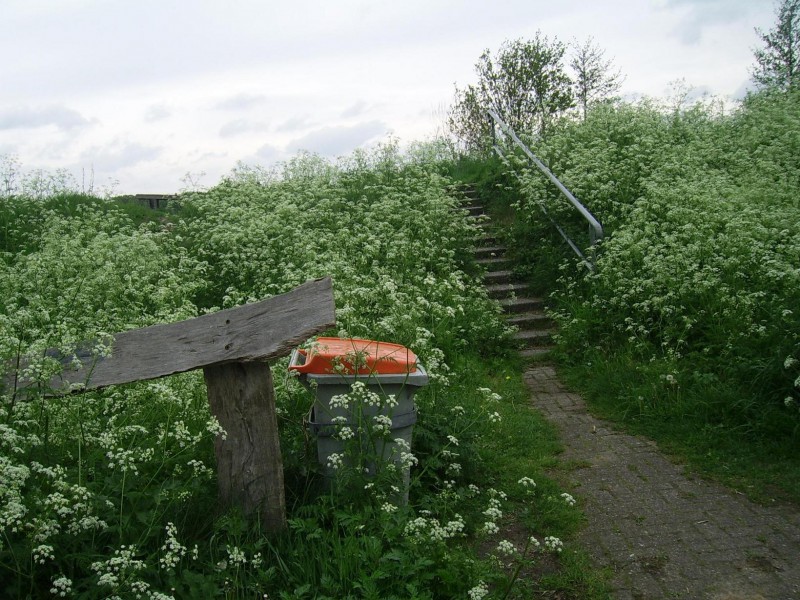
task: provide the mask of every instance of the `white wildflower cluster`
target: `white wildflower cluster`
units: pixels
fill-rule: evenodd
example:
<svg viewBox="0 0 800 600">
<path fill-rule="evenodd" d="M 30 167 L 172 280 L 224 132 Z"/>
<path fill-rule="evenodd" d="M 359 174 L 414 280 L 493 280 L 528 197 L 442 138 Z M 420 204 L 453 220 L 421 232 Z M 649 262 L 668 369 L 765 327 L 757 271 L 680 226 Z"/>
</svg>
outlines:
<svg viewBox="0 0 800 600">
<path fill-rule="evenodd" d="M 373 387 L 368 385 L 363 381 L 357 380 L 352 385 L 350 395 L 353 400 L 361 406 L 376 407 L 386 406 L 390 408 L 397 405 L 396 397 L 388 398 L 382 398 L 381 395 L 374 391 Z"/>
<path fill-rule="evenodd" d="M 452 519 L 443 524 L 436 518 L 429 516 L 421 516 L 408 522 L 404 529 L 404 535 L 419 543 L 434 542 L 441 542 L 456 537 L 460 537 L 464 535 L 465 525 L 463 518 L 459 514 L 455 514 Z"/>
<path fill-rule="evenodd" d="M 29 467 L 15 464 L 9 457 L 0 455 L 0 526 L 4 530 L 14 533 L 20 531 L 23 526 L 25 517 L 28 511 L 23 498 L 23 488 L 30 474 Z"/>
<path fill-rule="evenodd" d="M 136 558 L 137 549 L 134 545 L 128 546 L 124 545 L 114 551 L 114 555 L 106 560 L 93 562 L 90 567 L 96 574 L 98 587 L 107 589 L 111 597 L 129 596 L 135 598 L 148 598 L 152 600 L 175 600 L 172 596 L 151 590 L 149 584 L 141 579 L 142 572 L 146 570 L 146 564 L 141 560 Z"/>
<path fill-rule="evenodd" d="M 66 576 L 61 575 L 53 579 L 51 589 L 50 587 L 50 592 L 53 596 L 60 597 L 67 597 L 72 590 L 72 581 Z"/>
<path fill-rule="evenodd" d="M 452 476 L 456 476 L 460 474 L 462 469 L 461 464 L 453 462 L 448 464 L 445 470 L 447 474 Z"/>
<path fill-rule="evenodd" d="M 488 596 L 489 592 L 489 588 L 483 581 L 479 581 L 477 585 L 472 588 L 468 592 L 468 596 L 469 600 L 482 600 Z"/>
<path fill-rule="evenodd" d="M 577 503 L 574 497 L 568 493 L 562 493 L 560 496 L 563 500 L 568 506 L 573 506 Z"/>
<path fill-rule="evenodd" d="M 496 551 L 500 554 L 507 556 L 512 556 L 517 553 L 517 549 L 515 545 L 511 541 L 507 540 L 501 540 L 496 547 Z"/>
<path fill-rule="evenodd" d="M 562 541 L 558 538 L 553 536 L 548 536 L 544 538 L 544 546 L 547 550 L 552 552 L 559 553 L 563 550 L 563 545 Z"/>
<path fill-rule="evenodd" d="M 236 568 L 241 568 L 247 563 L 247 559 L 244 552 L 237 546 L 227 546 L 226 549 L 228 556 L 229 564 Z"/>
<path fill-rule="evenodd" d="M 113 470 L 117 469 L 124 473 L 130 472 L 136 476 L 139 472 L 138 467 L 139 463 L 146 462 L 153 457 L 155 450 L 151 447 L 126 449 L 118 446 L 117 448 L 108 450 L 105 455 L 108 460 L 108 467 Z"/>
<path fill-rule="evenodd" d="M 340 453 L 331 453 L 327 458 L 326 462 L 328 467 L 335 470 L 340 469 L 344 464 L 344 455 Z"/>
<path fill-rule="evenodd" d="M 482 513 L 486 519 L 482 528 L 483 532 L 489 535 L 496 534 L 499 530 L 497 523 L 503 516 L 502 505 L 502 501 L 506 499 L 506 493 L 490 488 L 487 492 L 489 496 L 488 502 L 488 506 Z"/>
<path fill-rule="evenodd" d="M 340 427 L 336 430 L 336 437 L 342 441 L 346 441 L 354 438 L 356 434 L 350 426 L 345 425 Z"/>
<path fill-rule="evenodd" d="M 398 509 L 398 507 L 392 503 L 386 502 L 381 505 L 381 510 L 389 514 L 395 513 Z"/>
<path fill-rule="evenodd" d="M 406 439 L 397 437 L 393 441 L 394 445 L 393 452 L 394 459 L 399 467 L 402 469 L 407 469 L 417 465 L 419 461 L 417 457 L 411 452 L 411 447 L 409 443 Z M 389 467 L 394 464 L 390 462 L 385 466 Z"/>
<path fill-rule="evenodd" d="M 349 408 L 351 399 L 349 394 L 338 394 L 332 396 L 329 401 L 329 406 L 333 409 L 341 409 L 346 410 Z"/>
<path fill-rule="evenodd" d="M 518 480 L 518 484 L 530 492 L 536 488 L 536 484 L 534 480 L 528 477 L 523 477 Z"/>
<path fill-rule="evenodd" d="M 400 453 L 399 464 L 400 468 L 405 469 L 410 468 L 417 465 L 419 461 L 417 457 L 413 453 L 404 451 Z"/>
<path fill-rule="evenodd" d="M 54 550 L 53 546 L 46 544 L 42 544 L 32 549 L 32 558 L 34 562 L 43 565 L 49 560 L 55 560 Z"/>
<path fill-rule="evenodd" d="M 136 443 L 137 437 L 144 437 L 149 434 L 144 427 L 136 426 L 126 426 L 122 427 L 109 429 L 100 434 L 98 441 L 101 448 L 105 449 L 105 455 L 108 461 L 108 468 L 126 473 L 130 472 L 136 476 L 139 472 L 139 464 L 148 462 L 155 454 L 154 448 Z M 125 440 L 130 437 L 131 443 Z"/>
<path fill-rule="evenodd" d="M 181 449 L 194 444 L 196 440 L 195 437 L 189 429 L 183 420 L 177 420 L 172 423 L 166 435 L 175 440 L 176 443 Z"/>
<path fill-rule="evenodd" d="M 481 393 L 483 400 L 487 403 L 496 403 L 500 401 L 502 397 L 488 388 L 481 387 L 477 389 Z"/>
<path fill-rule="evenodd" d="M 165 528 L 166 532 L 166 537 L 164 542 L 161 547 L 161 556 L 159 560 L 161 567 L 165 569 L 174 569 L 185 555 L 187 550 L 177 539 L 177 528 L 172 522 L 168 522 Z"/>
<path fill-rule="evenodd" d="M 193 478 L 208 479 L 213 478 L 214 474 L 214 470 L 198 459 L 192 459 L 188 461 L 187 466 L 191 469 Z"/>
<path fill-rule="evenodd" d="M 378 414 L 372 418 L 373 424 L 373 432 L 379 435 L 383 435 L 387 434 L 391 431 L 392 423 L 392 419 L 387 415 L 382 414 Z"/>
<path fill-rule="evenodd" d="M 36 543 L 43 543 L 51 539 L 60 532 L 65 531 L 71 535 L 77 535 L 83 532 L 103 530 L 107 527 L 107 523 L 97 516 L 98 502 L 86 487 L 66 482 L 66 469 L 60 466 L 45 467 L 34 460 L 31 464 L 31 472 L 44 476 L 48 480 L 49 492 L 42 497 L 35 499 L 32 507 L 25 508 L 12 501 L 4 512 L 4 517 L 21 516 L 19 510 L 24 508 L 24 513 L 33 508 L 36 514 L 27 525 L 30 537 Z"/>
</svg>

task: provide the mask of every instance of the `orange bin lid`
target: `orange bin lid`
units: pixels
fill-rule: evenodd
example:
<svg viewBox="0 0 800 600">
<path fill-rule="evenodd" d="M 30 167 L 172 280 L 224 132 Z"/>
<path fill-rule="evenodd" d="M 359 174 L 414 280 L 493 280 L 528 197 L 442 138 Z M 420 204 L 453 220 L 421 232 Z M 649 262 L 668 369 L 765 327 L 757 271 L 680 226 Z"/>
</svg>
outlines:
<svg viewBox="0 0 800 600">
<path fill-rule="evenodd" d="M 361 375 L 374 374 L 404 374 L 417 372 L 417 356 L 406 347 L 393 343 L 370 340 L 333 338 L 322 337 L 309 349 L 298 349 L 299 354 L 306 359 L 302 364 L 290 364 L 288 368 L 301 373 L 326 374 L 355 374 L 355 362 L 359 366 L 357 374 Z M 345 370 L 336 369 L 336 365 L 342 365 Z"/>
</svg>

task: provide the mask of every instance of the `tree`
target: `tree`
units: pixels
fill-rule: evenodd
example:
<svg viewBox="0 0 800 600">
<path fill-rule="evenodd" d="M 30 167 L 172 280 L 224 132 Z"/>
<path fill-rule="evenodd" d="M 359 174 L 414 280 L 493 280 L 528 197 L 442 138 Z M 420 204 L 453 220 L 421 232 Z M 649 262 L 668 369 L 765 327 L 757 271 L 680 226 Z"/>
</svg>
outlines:
<svg viewBox="0 0 800 600">
<path fill-rule="evenodd" d="M 765 34 L 760 28 L 754 29 L 764 43 L 764 48 L 754 50 L 757 64 L 753 68 L 751 74 L 756 83 L 767 88 L 776 88 L 786 91 L 799 89 L 800 85 L 800 66 L 798 62 L 800 58 L 800 0 L 782 0 L 776 11 L 776 23 L 774 28 Z"/>
<path fill-rule="evenodd" d="M 571 88 L 571 81 L 564 69 L 562 61 L 567 47 L 556 39 L 550 40 L 538 31 L 532 40 L 524 41 L 520 39 L 504 43 L 494 57 L 487 48 L 480 57 L 475 67 L 479 82 L 462 89 L 456 88 L 456 97 L 448 119 L 450 129 L 468 148 L 477 149 L 485 147 L 484 143 L 491 126 L 486 115 L 487 109 L 492 109 L 515 131 L 545 136 L 551 121 L 574 104 Z"/>
<path fill-rule="evenodd" d="M 582 45 L 574 41 L 570 64 L 575 75 L 574 88 L 575 97 L 585 119 L 590 104 L 607 98 L 619 91 L 624 78 L 619 70 L 614 69 L 612 60 L 605 60 L 604 52 L 590 36 Z"/>
</svg>

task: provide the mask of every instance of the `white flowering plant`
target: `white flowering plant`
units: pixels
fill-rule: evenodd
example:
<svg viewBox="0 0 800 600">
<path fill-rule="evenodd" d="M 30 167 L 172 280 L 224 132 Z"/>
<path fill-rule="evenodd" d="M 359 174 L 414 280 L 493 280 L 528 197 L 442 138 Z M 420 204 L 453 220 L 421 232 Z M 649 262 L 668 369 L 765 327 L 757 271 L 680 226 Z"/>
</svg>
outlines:
<svg viewBox="0 0 800 600">
<path fill-rule="evenodd" d="M 606 236 L 594 251 L 594 271 L 577 262 L 556 234 L 550 247 L 530 240 L 550 239 L 551 225 L 540 209 L 540 201 L 585 251 L 589 245 L 586 223 L 539 174 L 526 169 L 522 183 L 510 182 L 520 193 L 513 247 L 524 263 L 552 267 L 536 279 L 547 283 L 552 294 L 552 312 L 559 325 L 559 347 L 574 369 L 578 384 L 614 399 L 607 404 L 625 418 L 682 418 L 702 428 L 754 440 L 753 444 L 724 443 L 736 447 L 759 445 L 761 436 L 794 440 L 800 416 L 800 310 L 800 213 L 795 192 L 800 176 L 795 150 L 800 113 L 796 94 L 755 94 L 733 112 L 714 100 L 664 106 L 653 101 L 598 106 L 584 121 L 564 121 L 547 138 L 534 141 L 535 151 L 604 226 Z"/>
<path fill-rule="evenodd" d="M 510 352 L 509 332 L 471 260 L 477 229 L 469 220 L 441 167 L 404 156 L 390 143 L 370 153 L 358 152 L 338 165 L 303 154 L 273 173 L 241 167 L 209 191 L 182 194 L 172 212 L 144 219 L 116 201 L 70 195 L 4 197 L 0 209 L 0 358 L 5 366 L 0 413 L 0 515 L 5 540 L 0 549 L 3 589 L 7 597 L 157 598 L 278 596 L 288 590 L 307 595 L 445 598 L 488 595 L 488 585 L 506 577 L 473 553 L 466 541 L 491 534 L 484 525 L 502 526 L 502 497 L 479 486 L 488 476 L 477 449 L 488 433 L 501 434 L 506 424 L 502 399 L 469 371 L 479 353 Z M 286 360 L 273 366 L 287 490 L 289 529 L 285 536 L 268 538 L 234 510 L 218 513 L 213 443 L 226 435 L 209 411 L 202 375 L 197 372 L 65 396 L 41 394 L 61 366 L 45 352 L 52 348 L 69 351 L 84 340 L 105 340 L 115 332 L 179 320 L 277 294 L 320 275 L 334 275 L 338 335 L 392 340 L 412 348 L 428 371 L 432 384 L 417 394 L 418 421 L 411 441 L 392 431 L 393 398 L 356 387 L 336 402 L 380 410 L 333 424 L 342 447 L 321 466 L 304 424 L 310 406 L 309 393 L 286 373 Z M 319 485 L 325 466 L 340 480 L 333 488 Z M 21 375 L 40 384 L 24 392 L 12 382 Z"/>
</svg>

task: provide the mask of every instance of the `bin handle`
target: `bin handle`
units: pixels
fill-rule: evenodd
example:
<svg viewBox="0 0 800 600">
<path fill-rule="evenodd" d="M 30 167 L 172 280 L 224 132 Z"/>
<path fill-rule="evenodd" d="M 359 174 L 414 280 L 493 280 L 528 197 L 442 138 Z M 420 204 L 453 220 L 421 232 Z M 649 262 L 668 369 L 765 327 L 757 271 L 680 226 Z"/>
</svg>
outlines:
<svg viewBox="0 0 800 600">
<path fill-rule="evenodd" d="M 311 364 L 306 361 L 307 351 L 301 348 L 297 348 L 292 351 L 288 368 L 289 370 L 293 370 L 299 373 L 305 373 L 309 372 L 311 368 Z"/>
</svg>

